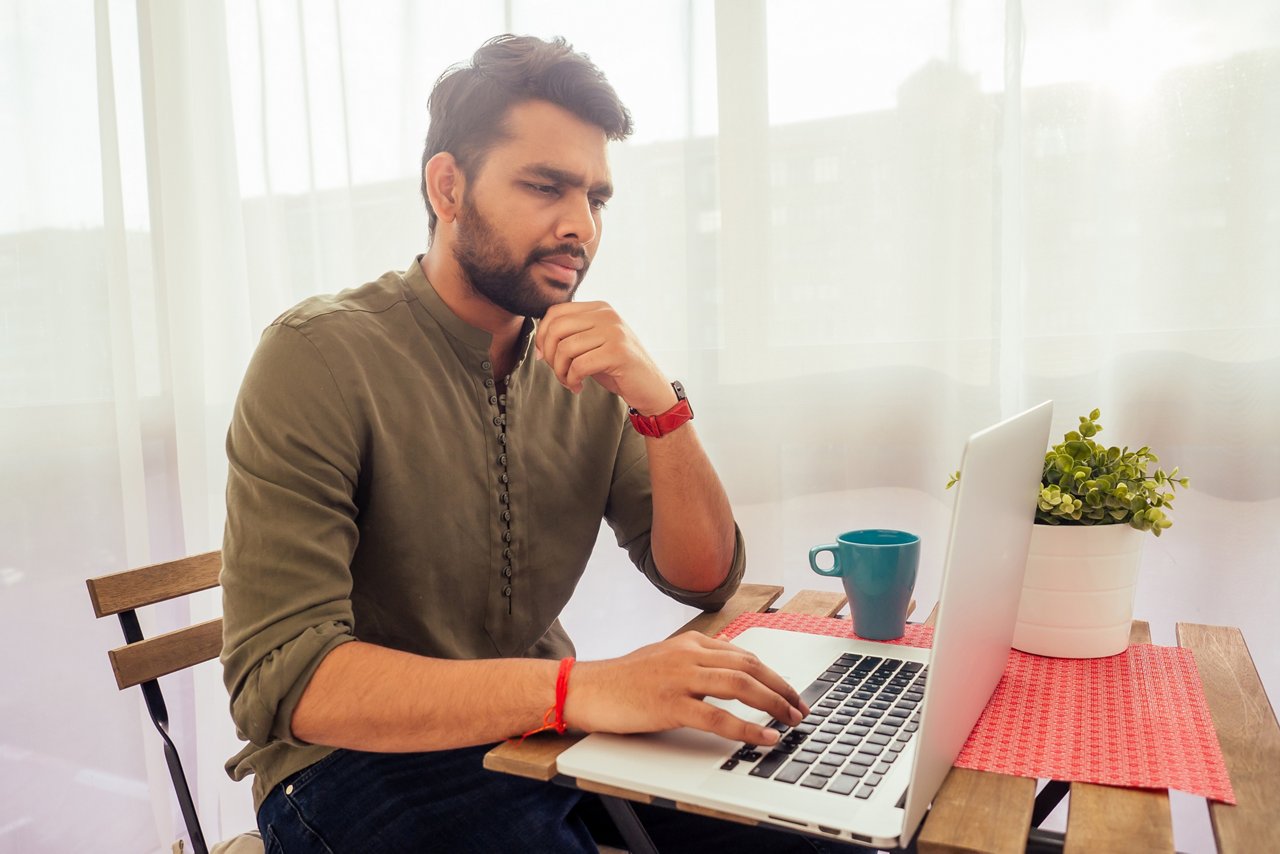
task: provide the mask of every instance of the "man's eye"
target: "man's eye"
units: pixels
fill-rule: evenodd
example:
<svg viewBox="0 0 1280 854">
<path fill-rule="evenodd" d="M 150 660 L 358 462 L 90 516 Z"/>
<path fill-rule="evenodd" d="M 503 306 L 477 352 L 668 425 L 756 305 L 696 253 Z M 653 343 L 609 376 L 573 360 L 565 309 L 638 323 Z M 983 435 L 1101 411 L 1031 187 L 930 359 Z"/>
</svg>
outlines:
<svg viewBox="0 0 1280 854">
<path fill-rule="evenodd" d="M 548 185 L 528 184 L 527 186 L 534 191 L 540 194 L 549 196 L 557 194 L 558 191 L 556 187 L 552 185 Z"/>
<path fill-rule="evenodd" d="M 597 211 L 603 211 L 607 206 L 607 201 L 603 199 L 592 199 L 591 204 L 592 208 Z"/>
</svg>

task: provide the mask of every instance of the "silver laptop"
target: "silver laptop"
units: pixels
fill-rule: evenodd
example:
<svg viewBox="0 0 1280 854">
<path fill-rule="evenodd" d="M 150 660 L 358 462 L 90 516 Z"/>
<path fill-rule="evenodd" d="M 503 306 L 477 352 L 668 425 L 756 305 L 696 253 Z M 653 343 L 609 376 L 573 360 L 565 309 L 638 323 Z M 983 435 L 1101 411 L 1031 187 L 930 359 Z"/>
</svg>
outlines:
<svg viewBox="0 0 1280 854">
<path fill-rule="evenodd" d="M 784 733 L 774 748 L 745 745 L 690 728 L 645 735 L 591 734 L 558 757 L 558 773 L 802 832 L 882 848 L 907 845 L 1002 675 L 1013 635 L 1034 512 L 1034 501 L 1049 437 L 1052 403 L 1047 402 L 971 436 L 966 443 L 952 517 L 932 650 L 761 628 L 747 629 L 732 642 L 751 651 L 801 691 L 814 713 L 792 729 L 737 701 L 708 700 L 745 719 L 770 725 Z"/>
</svg>

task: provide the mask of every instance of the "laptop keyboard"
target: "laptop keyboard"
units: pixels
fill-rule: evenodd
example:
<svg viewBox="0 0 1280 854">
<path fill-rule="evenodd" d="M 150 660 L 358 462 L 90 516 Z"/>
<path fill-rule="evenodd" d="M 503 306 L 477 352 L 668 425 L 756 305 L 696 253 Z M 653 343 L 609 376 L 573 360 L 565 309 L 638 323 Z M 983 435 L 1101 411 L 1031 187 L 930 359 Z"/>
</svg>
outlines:
<svg viewBox="0 0 1280 854">
<path fill-rule="evenodd" d="M 919 704 L 924 694 L 928 667 L 919 663 L 844 653 L 801 694 L 812 713 L 793 728 L 774 719 L 768 725 L 783 735 L 771 749 L 746 744 L 720 766 L 724 770 L 741 772 L 744 767 L 753 776 L 863 799 L 869 798 L 919 727 Z"/>
</svg>

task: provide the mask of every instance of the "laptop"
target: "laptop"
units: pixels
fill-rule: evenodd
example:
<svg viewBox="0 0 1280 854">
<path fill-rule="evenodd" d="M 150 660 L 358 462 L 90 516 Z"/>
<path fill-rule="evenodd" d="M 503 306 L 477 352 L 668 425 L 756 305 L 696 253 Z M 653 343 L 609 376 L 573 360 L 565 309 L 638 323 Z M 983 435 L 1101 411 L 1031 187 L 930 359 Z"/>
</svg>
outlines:
<svg viewBox="0 0 1280 854">
<path fill-rule="evenodd" d="M 768 724 L 783 733 L 774 748 L 746 745 L 691 728 L 639 735 L 591 734 L 558 756 L 558 773 L 652 796 L 659 803 L 688 805 L 817 836 L 881 848 L 897 848 L 908 844 L 1002 675 L 1014 631 L 1038 487 L 1049 437 L 1051 400 L 971 436 L 965 446 L 946 553 L 932 650 L 846 638 L 819 636 L 758 627 L 747 629 L 732 642 L 753 652 L 800 691 L 813 713 L 793 728 L 737 701 L 707 700 L 746 720 Z"/>
</svg>

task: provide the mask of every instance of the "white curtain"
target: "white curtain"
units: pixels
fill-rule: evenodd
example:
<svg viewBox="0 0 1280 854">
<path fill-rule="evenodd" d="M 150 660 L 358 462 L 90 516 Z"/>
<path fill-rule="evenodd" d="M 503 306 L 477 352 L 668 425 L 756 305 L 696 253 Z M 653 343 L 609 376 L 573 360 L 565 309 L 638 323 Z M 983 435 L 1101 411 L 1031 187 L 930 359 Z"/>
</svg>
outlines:
<svg viewBox="0 0 1280 854">
<path fill-rule="evenodd" d="M 1147 541 L 1136 611 L 1170 644 L 1175 620 L 1242 626 L 1266 685 L 1280 691 L 1276 517 L 1280 501 L 1280 9 L 1272 0 L 1223 0 L 1212 7 L 1141 0 L 839 2 L 835 0 L 674 0 L 622 5 L 583 0 L 458 2 L 9 0 L 0 6 L 0 513 L 0 852 L 162 851 L 182 831 L 136 691 L 116 692 L 104 651 L 120 642 L 116 625 L 92 619 L 83 578 L 218 547 L 224 509 L 222 440 L 241 373 L 261 329 L 292 302 L 404 268 L 425 246 L 426 223 L 416 185 L 427 97 L 438 74 L 498 31 L 564 36 L 599 62 L 637 118 L 636 138 L 611 148 L 617 195 L 584 297 L 612 300 L 669 373 L 688 386 L 700 433 L 724 479 L 749 544 L 748 581 L 827 588 L 805 567 L 807 548 L 852 527 L 892 525 L 924 535 L 920 609 L 934 603 L 951 499 L 943 487 L 968 432 L 1047 396 L 1057 400 L 1056 431 L 1099 406 L 1107 442 L 1150 446 L 1191 478 L 1164 537 Z M 249 793 L 221 772 L 235 742 L 215 662 L 165 686 L 209 838 L 251 827 Z M 618 653 L 671 631 L 689 612 L 649 591 L 607 537 L 565 618 L 585 658 Z M 1174 802 L 1179 850 L 1210 847 L 1202 808 Z M 150 615 L 153 631 L 217 613 L 216 595 Z"/>
</svg>

